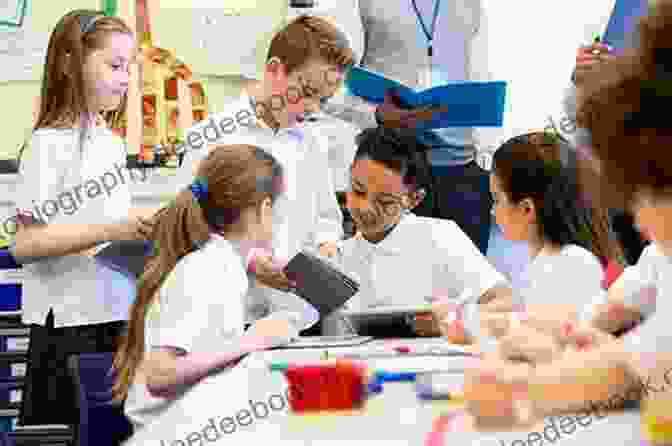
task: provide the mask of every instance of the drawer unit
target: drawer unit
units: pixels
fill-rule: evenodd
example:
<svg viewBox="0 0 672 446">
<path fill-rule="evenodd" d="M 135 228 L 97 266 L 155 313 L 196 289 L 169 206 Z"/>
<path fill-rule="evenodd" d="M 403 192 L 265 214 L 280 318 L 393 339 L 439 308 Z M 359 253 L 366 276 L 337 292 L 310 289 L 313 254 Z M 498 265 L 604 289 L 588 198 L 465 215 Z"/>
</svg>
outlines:
<svg viewBox="0 0 672 446">
<path fill-rule="evenodd" d="M 26 353 L 28 349 L 30 329 L 24 328 L 20 329 L 0 329 L 0 353 L 4 352 L 13 353 Z"/>
<path fill-rule="evenodd" d="M 21 307 L 22 292 L 23 272 L 21 266 L 17 264 L 9 253 L 7 249 L 0 249 L 0 312 L 11 312 L 20 311 Z"/>
<path fill-rule="evenodd" d="M 0 382 L 0 410 L 17 409 L 20 407 L 23 396 L 23 380 L 16 380 L 11 382 Z"/>
<path fill-rule="evenodd" d="M 27 358 L 25 354 L 13 353 L 0 353 L 0 382 L 7 382 L 25 378 L 27 363 Z"/>
</svg>

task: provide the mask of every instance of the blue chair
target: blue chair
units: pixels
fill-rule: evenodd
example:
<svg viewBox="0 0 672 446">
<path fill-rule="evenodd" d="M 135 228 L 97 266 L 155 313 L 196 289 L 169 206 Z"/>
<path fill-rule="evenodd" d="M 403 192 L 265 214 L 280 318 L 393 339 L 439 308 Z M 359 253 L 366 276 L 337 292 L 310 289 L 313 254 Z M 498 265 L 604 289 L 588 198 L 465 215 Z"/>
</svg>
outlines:
<svg viewBox="0 0 672 446">
<path fill-rule="evenodd" d="M 77 424 L 74 428 L 75 446 L 118 446 L 132 434 L 132 426 L 123 413 L 123 405 L 112 401 L 112 392 L 113 378 L 112 369 L 113 353 L 102 353 L 100 354 L 84 354 L 71 356 L 68 361 L 68 368 L 75 384 L 75 397 L 79 412 L 79 419 Z"/>
</svg>

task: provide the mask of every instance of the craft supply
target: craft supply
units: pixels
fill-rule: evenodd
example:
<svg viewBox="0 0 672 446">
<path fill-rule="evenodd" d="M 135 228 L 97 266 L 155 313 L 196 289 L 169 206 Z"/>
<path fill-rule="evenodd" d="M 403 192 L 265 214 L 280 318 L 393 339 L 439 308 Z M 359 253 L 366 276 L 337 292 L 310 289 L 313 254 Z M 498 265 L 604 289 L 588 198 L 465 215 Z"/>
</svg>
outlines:
<svg viewBox="0 0 672 446">
<path fill-rule="evenodd" d="M 418 398 L 426 400 L 463 400 L 464 378 L 464 374 L 458 373 L 429 373 L 425 374 L 419 374 L 416 379 L 416 391 Z"/>
<path fill-rule="evenodd" d="M 339 362 L 343 362 L 343 360 L 333 358 L 328 360 L 313 360 L 290 362 L 285 361 L 271 362 L 269 366 L 270 371 L 286 371 L 289 367 L 294 367 L 317 366 L 334 365 Z"/>
<path fill-rule="evenodd" d="M 379 379 L 377 375 L 374 374 L 369 380 L 367 386 L 367 390 L 369 394 L 377 394 L 382 392 L 383 390 L 383 381 Z"/>
<path fill-rule="evenodd" d="M 377 371 L 375 374 L 377 378 L 383 382 L 398 382 L 415 381 L 417 373 L 413 372 L 401 372 L 381 371 Z"/>
<path fill-rule="evenodd" d="M 444 437 L 446 432 L 455 432 L 459 430 L 460 424 L 464 419 L 466 414 L 464 410 L 457 410 L 435 418 L 432 424 L 432 429 L 428 434 L 425 441 L 425 446 L 444 446 Z"/>
<path fill-rule="evenodd" d="M 336 410 L 342 410 L 357 409 L 363 407 L 365 399 L 365 390 L 367 389 L 366 370 L 364 366 L 358 363 L 347 361 L 338 361 L 334 364 L 298 366 L 289 366 L 284 372 L 289 384 L 289 401 L 292 411 L 297 413 Z"/>
</svg>

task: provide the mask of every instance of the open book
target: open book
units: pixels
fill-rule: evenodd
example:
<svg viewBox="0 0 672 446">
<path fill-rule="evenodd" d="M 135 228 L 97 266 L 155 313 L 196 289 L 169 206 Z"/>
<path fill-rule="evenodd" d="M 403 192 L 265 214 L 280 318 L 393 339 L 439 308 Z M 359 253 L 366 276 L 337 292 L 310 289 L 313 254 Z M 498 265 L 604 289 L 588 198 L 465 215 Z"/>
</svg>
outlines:
<svg viewBox="0 0 672 446">
<path fill-rule="evenodd" d="M 386 77 L 379 73 L 357 66 L 352 66 L 349 70 L 346 77 L 345 84 L 351 94 L 362 98 L 372 103 L 382 103 L 387 90 L 392 89 L 396 91 L 404 106 L 410 108 L 434 105 L 446 109 L 439 112 L 434 113 L 431 120 L 422 121 L 418 123 L 418 129 L 425 130 L 454 127 L 500 127 L 503 123 L 506 87 L 506 81 L 472 81 L 452 82 L 419 91 Z"/>
</svg>

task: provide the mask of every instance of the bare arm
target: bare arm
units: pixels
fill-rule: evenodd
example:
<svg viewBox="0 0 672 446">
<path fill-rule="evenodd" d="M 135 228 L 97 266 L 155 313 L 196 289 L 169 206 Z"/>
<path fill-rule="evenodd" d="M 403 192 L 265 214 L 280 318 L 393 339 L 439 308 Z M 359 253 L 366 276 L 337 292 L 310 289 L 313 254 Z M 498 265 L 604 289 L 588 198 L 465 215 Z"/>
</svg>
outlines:
<svg viewBox="0 0 672 446">
<path fill-rule="evenodd" d="M 92 248 L 97 245 L 111 240 L 114 229 L 113 224 L 93 224 L 89 225 L 81 224 L 24 225 L 18 224 L 15 239 L 10 251 L 19 263 L 31 263 L 46 258 L 63 256 L 78 253 Z"/>
<path fill-rule="evenodd" d="M 133 217 L 121 221 L 103 224 L 59 224 L 43 225 L 33 224 L 27 225 L 19 224 L 13 245 L 10 249 L 12 254 L 20 264 L 31 263 L 46 258 L 63 256 L 83 252 L 107 241 L 140 240 L 150 238 L 153 228 L 154 220 L 140 217 Z"/>
<path fill-rule="evenodd" d="M 186 353 L 178 349 L 170 348 L 163 348 L 148 353 L 142 365 L 148 390 L 152 395 L 167 397 L 174 395 L 177 389 L 194 384 L 214 371 L 230 365 L 251 351 L 242 345 L 232 345 L 222 351 L 214 353 Z"/>
<path fill-rule="evenodd" d="M 626 274 L 622 274 L 612 285 L 609 289 L 608 295 L 606 303 L 595 305 L 590 323 L 595 328 L 611 333 L 613 333 L 621 329 L 638 322 L 641 318 L 641 314 L 637 309 L 625 304 L 624 286 L 626 278 Z"/>
<path fill-rule="evenodd" d="M 230 365 L 249 353 L 266 349 L 284 343 L 291 335 L 293 329 L 287 321 L 266 318 L 256 322 L 243 336 L 233 340 L 226 345 L 218 352 L 187 352 L 178 348 L 164 347 L 148 353 L 142 366 L 145 374 L 148 389 L 153 395 L 162 396 L 174 395 L 176 390 L 193 384 L 212 373 Z"/>
</svg>

